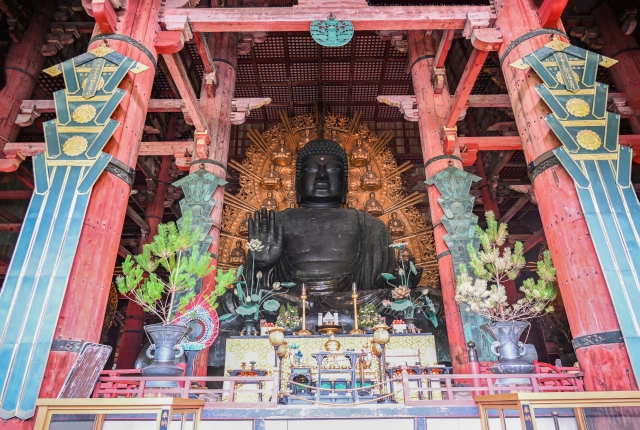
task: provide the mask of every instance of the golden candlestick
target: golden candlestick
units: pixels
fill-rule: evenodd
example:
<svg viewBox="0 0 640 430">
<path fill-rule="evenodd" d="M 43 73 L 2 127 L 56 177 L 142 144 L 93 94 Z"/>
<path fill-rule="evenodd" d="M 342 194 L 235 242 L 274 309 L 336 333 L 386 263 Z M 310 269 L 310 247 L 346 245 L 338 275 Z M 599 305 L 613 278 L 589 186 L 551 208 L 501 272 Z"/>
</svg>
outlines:
<svg viewBox="0 0 640 430">
<path fill-rule="evenodd" d="M 364 331 L 359 329 L 358 326 L 358 320 L 357 303 L 358 295 L 354 285 L 354 289 L 351 296 L 353 300 L 354 312 L 354 329 L 349 332 L 349 334 L 353 335 L 364 334 L 366 333 Z"/>
<path fill-rule="evenodd" d="M 303 283 L 301 299 L 302 301 L 302 330 L 298 331 L 297 334 L 298 336 L 302 336 L 313 335 L 310 331 L 306 329 L 306 300 L 308 296 L 306 294 L 306 288 Z"/>
</svg>

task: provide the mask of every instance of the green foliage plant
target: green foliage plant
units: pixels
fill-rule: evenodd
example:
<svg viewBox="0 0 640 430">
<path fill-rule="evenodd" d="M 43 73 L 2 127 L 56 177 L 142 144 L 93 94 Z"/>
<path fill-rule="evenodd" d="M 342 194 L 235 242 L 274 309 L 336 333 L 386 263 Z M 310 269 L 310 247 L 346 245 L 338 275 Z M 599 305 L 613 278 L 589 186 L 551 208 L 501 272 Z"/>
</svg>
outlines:
<svg viewBox="0 0 640 430">
<path fill-rule="evenodd" d="M 394 288 L 392 292 L 392 301 L 387 300 L 383 300 L 381 304 L 393 314 L 405 318 L 414 318 L 416 312 L 425 314 L 436 328 L 439 325 L 435 314 L 435 307 L 428 295 L 428 288 L 419 289 L 420 294 L 414 299 L 412 297 L 412 291 L 410 288 L 410 277 L 418 273 L 413 261 L 408 261 L 408 267 L 406 267 L 404 259 L 400 258 L 401 266 L 398 270 L 399 280 L 393 274 L 383 273 L 381 275 L 390 286 Z M 401 257 L 402 251 L 408 242 L 395 243 L 389 246 L 395 249 Z M 399 281 L 400 285 L 396 286 L 390 281 Z"/>
<path fill-rule="evenodd" d="M 371 329 L 376 325 L 380 323 L 380 316 L 378 312 L 375 304 L 366 304 L 358 309 L 358 324 L 359 328 L 367 329 Z"/>
<path fill-rule="evenodd" d="M 290 282 L 273 282 L 271 290 L 265 290 L 262 288 L 264 280 L 261 270 L 254 274 L 255 261 L 251 266 L 251 276 L 248 281 L 243 272 L 243 266 L 238 267 L 237 272 L 233 269 L 229 269 L 226 276 L 235 277 L 231 283 L 233 286 L 233 292 L 240 304 L 235 310 L 235 314 L 231 313 L 226 314 L 220 317 L 222 321 L 234 319 L 238 315 L 243 316 L 245 319 L 257 321 L 263 310 L 275 312 L 280 308 L 280 303 L 272 297 L 282 293 L 282 288 L 291 288 L 297 284 Z M 262 250 L 263 246 L 262 242 L 256 239 L 252 239 L 248 244 L 248 249 L 253 262 L 255 258 L 254 252 Z"/>
<path fill-rule="evenodd" d="M 150 243 L 144 245 L 142 253 L 134 256 L 128 255 L 122 265 L 123 276 L 116 277 L 116 284 L 119 291 L 128 298 L 142 307 L 145 311 L 159 317 L 164 324 L 171 324 L 187 309 L 199 304 L 206 304 L 213 308 L 217 307 L 217 297 L 224 293 L 225 287 L 219 284 L 210 293 L 196 294 L 194 290 L 198 279 L 204 278 L 215 270 L 210 253 L 201 253 L 198 246 L 202 234 L 201 229 L 192 229 L 192 214 L 185 211 L 180 230 L 174 222 L 158 225 L 158 232 Z"/>
<path fill-rule="evenodd" d="M 470 244 L 468 249 L 471 257 L 470 264 L 475 274 L 475 279 L 469 275 L 465 264 L 460 265 L 461 273 L 457 280 L 455 301 L 466 304 L 467 309 L 494 322 L 525 321 L 553 311 L 553 307 L 548 304 L 558 296 L 554 284 L 556 274 L 549 251 L 545 251 L 541 260 L 537 262 L 537 273 L 539 277 L 537 282 L 532 278 L 526 279 L 520 289 L 525 295 L 512 305 L 508 304 L 504 282 L 508 280 L 515 280 L 526 263 L 523 253 L 523 244 L 517 241 L 512 249 L 504 246 L 508 236 L 506 223 L 498 224 L 492 211 L 485 213 L 488 226 L 485 231 L 476 225 L 476 232 L 480 240 L 481 247 L 477 252 Z"/>
<path fill-rule="evenodd" d="M 279 314 L 276 320 L 275 326 L 280 327 L 285 329 L 289 329 L 293 330 L 297 328 L 301 325 L 302 321 L 300 316 L 298 307 L 288 303 L 281 307 L 280 306 Z"/>
</svg>

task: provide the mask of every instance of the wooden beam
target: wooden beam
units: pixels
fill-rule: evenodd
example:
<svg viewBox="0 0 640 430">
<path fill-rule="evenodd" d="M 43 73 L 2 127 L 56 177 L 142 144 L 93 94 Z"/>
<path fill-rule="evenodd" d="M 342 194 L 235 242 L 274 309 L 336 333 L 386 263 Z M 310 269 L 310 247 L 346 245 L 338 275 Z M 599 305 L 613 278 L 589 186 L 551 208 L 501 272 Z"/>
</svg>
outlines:
<svg viewBox="0 0 640 430">
<path fill-rule="evenodd" d="M 355 30 L 417 30 L 462 29 L 467 21 L 467 14 L 471 12 L 485 12 L 493 15 L 491 6 L 439 6 L 379 7 L 367 6 L 365 2 L 363 7 L 356 7 L 329 5 L 317 5 L 311 7 L 302 5 L 281 8 L 166 8 L 161 19 L 167 30 L 180 29 L 188 22 L 193 32 L 229 32 L 298 31 L 308 32 L 312 21 L 326 18 L 331 12 L 339 20 L 349 20 L 353 23 Z"/>
<path fill-rule="evenodd" d="M 25 185 L 32 190 L 35 188 L 34 182 L 33 173 L 28 170 L 25 166 L 21 164 L 13 173 L 16 178 Z"/>
<path fill-rule="evenodd" d="M 110 34 L 115 33 L 115 29 L 117 25 L 118 18 L 110 0 L 92 0 L 91 4 L 92 6 L 92 14 L 96 21 L 96 22 L 102 33 Z"/>
<path fill-rule="evenodd" d="M 451 47 L 455 32 L 454 30 L 444 30 L 439 45 L 434 61 L 434 68 L 443 68 L 445 64 L 446 57 Z"/>
<path fill-rule="evenodd" d="M 0 217 L 4 218 L 5 219 L 10 223 L 21 223 L 22 221 L 20 218 L 12 214 L 12 213 L 0 208 Z"/>
<path fill-rule="evenodd" d="M 540 242 L 545 239 L 545 236 L 544 229 L 542 228 L 536 232 L 529 238 L 523 243 L 523 253 L 527 252 Z"/>
<path fill-rule="evenodd" d="M 151 142 L 140 142 L 138 156 L 169 155 L 174 155 L 177 153 L 191 153 L 193 146 L 193 141 L 155 141 Z M 45 151 L 45 142 L 8 142 L 5 152 L 14 154 L 18 152 L 24 156 L 33 156 Z"/>
<path fill-rule="evenodd" d="M 214 73 L 215 69 L 214 70 L 213 62 L 206 37 L 204 33 L 195 32 L 193 36 L 194 36 L 194 42 L 201 58 L 203 63 L 204 69 L 205 74 Z"/>
<path fill-rule="evenodd" d="M 149 225 L 132 207 L 128 205 L 127 208 L 126 213 L 141 229 L 143 235 L 145 235 L 149 234 L 150 230 L 150 226 Z"/>
<path fill-rule="evenodd" d="M 21 227 L 23 223 L 0 223 L 0 232 L 20 232 Z"/>
<path fill-rule="evenodd" d="M 497 178 L 502 170 L 507 164 L 515 153 L 515 150 L 508 150 L 510 151 L 505 151 L 499 154 L 499 158 L 495 165 L 491 166 L 491 170 L 487 175 L 487 180 L 492 181 L 494 177 Z"/>
<path fill-rule="evenodd" d="M 444 122 L 444 127 L 449 128 L 455 127 L 460 115 L 465 108 L 469 96 L 480 72 L 488 55 L 489 51 L 481 51 L 474 48 L 461 77 L 457 88 L 452 100 Z"/>
<path fill-rule="evenodd" d="M 133 254 L 128 250 L 121 245 L 119 245 L 118 250 L 118 254 L 120 257 L 125 258 L 130 255 L 131 256 L 133 256 Z"/>
<path fill-rule="evenodd" d="M 31 199 L 32 194 L 32 190 L 11 190 L 9 191 L 0 191 L 0 200 L 27 200 Z"/>
<path fill-rule="evenodd" d="M 508 221 L 516 215 L 519 210 L 527 204 L 531 200 L 528 194 L 520 197 L 515 203 L 501 218 L 498 222 L 501 223 L 508 223 Z"/>
<path fill-rule="evenodd" d="M 551 28 L 555 27 L 568 3 L 568 0 L 544 0 L 543 4 L 540 7 L 538 13 L 540 24 L 543 28 Z"/>
<path fill-rule="evenodd" d="M 170 72 L 174 82 L 179 92 L 185 107 L 197 132 L 203 132 L 208 129 L 206 119 L 202 110 L 198 99 L 192 86 L 187 72 L 179 54 L 164 54 L 163 58 Z"/>
</svg>

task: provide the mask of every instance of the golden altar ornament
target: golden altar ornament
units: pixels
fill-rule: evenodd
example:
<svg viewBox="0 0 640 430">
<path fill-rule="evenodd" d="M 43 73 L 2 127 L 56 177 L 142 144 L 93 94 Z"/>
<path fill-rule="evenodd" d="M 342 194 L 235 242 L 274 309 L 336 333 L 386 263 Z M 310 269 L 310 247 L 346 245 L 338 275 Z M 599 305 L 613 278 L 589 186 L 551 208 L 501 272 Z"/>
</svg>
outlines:
<svg viewBox="0 0 640 430">
<path fill-rule="evenodd" d="M 357 303 L 358 295 L 355 282 L 354 284 L 353 282 L 353 291 L 351 296 L 353 301 L 354 311 L 354 329 L 349 332 L 349 334 L 353 335 L 357 335 L 364 334 L 364 331 L 358 328 L 358 316 Z"/>
<path fill-rule="evenodd" d="M 284 329 L 280 327 L 274 327 L 269 330 L 268 334 L 268 338 L 271 345 L 275 347 L 279 347 L 283 344 L 285 343 Z"/>
<path fill-rule="evenodd" d="M 389 327 L 384 324 L 381 324 L 374 326 L 374 330 L 373 339 L 376 344 L 382 345 L 386 345 L 390 340 Z"/>
<path fill-rule="evenodd" d="M 302 286 L 302 292 L 301 296 L 302 304 L 302 329 L 296 333 L 299 336 L 308 336 L 313 334 L 310 331 L 306 329 L 306 300 L 308 297 L 306 294 L 306 288 L 304 284 Z"/>
</svg>

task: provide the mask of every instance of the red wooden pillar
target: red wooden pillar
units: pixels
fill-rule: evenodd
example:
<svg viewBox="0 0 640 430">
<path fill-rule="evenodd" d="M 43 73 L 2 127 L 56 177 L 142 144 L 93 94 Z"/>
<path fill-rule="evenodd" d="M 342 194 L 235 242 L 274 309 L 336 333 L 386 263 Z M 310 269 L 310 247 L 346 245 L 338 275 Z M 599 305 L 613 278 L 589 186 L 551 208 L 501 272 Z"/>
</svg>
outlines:
<svg viewBox="0 0 640 430">
<path fill-rule="evenodd" d="M 6 85 L 0 91 L 0 149 L 3 149 L 6 141 L 15 141 L 20 128 L 14 125 L 16 117 L 19 113 L 22 101 L 30 98 L 35 87 L 37 78 L 43 67 L 45 57 L 40 52 L 40 48 L 46 44 L 45 36 L 49 31 L 49 23 L 56 9 L 58 0 L 40 0 L 36 5 L 27 29 L 19 43 L 13 43 L 8 51 L 4 66 L 4 71 L 6 79 Z M 0 156 L 4 159 L 4 153 Z"/>
<path fill-rule="evenodd" d="M 409 31 L 409 64 L 412 65 L 411 73 L 419 114 L 419 127 L 423 156 L 425 163 L 435 157 L 444 155 L 443 147 L 440 133 L 449 107 L 450 94 L 446 85 L 440 94 L 435 94 L 431 79 L 431 72 L 433 68 L 433 59 L 425 57 L 435 54 L 433 37 L 425 37 L 424 31 Z M 455 373 L 466 373 L 467 368 L 466 351 L 466 344 L 459 306 L 455 299 L 456 279 L 451 254 L 439 258 L 438 263 L 451 357 Z M 437 201 L 441 195 L 435 186 L 428 186 L 428 196 L 432 222 L 437 223 L 445 214 Z M 429 178 L 448 167 L 450 162 L 456 167 L 462 169 L 462 162 L 452 158 L 444 158 L 428 164 L 425 170 L 426 177 Z M 439 224 L 433 230 L 437 255 L 449 250 L 442 237 L 447 233 L 443 225 Z M 459 150 L 452 154 L 460 158 Z"/>
<path fill-rule="evenodd" d="M 70 278 L 57 326 L 56 339 L 63 339 L 95 342 L 99 341 L 104 312 L 112 279 L 122 229 L 131 188 L 125 181 L 106 171 L 99 179 L 93 189 Z M 155 74 L 154 66 L 147 54 L 136 47 L 124 41 L 108 40 L 109 47 L 149 67 L 148 71 L 135 75 L 129 72 L 119 87 L 127 91 L 113 117 L 120 124 L 104 150 L 132 170 L 135 166 Z M 157 58 L 154 47 L 154 38 L 159 30 L 158 17 L 161 0 L 130 0 L 120 17 L 115 29 L 118 34 L 128 37 L 145 47 Z M 40 397 L 56 397 L 58 392 L 77 356 L 74 352 L 51 351 L 49 358 Z M 100 41 L 92 43 L 89 49 L 95 48 Z"/>
<path fill-rule="evenodd" d="M 203 83 L 200 96 L 201 106 L 209 127 L 209 134 L 208 157 L 203 164 L 206 170 L 223 179 L 227 178 L 226 167 L 228 159 L 231 125 L 232 99 L 235 88 L 237 60 L 237 37 L 235 33 L 210 33 L 208 42 L 211 54 L 217 70 L 218 84 L 212 97 L 207 95 L 206 85 Z M 211 215 L 214 224 L 209 233 L 213 240 L 209 249 L 213 255 L 217 266 L 218 251 L 224 194 L 224 187 L 218 187 L 215 191 L 213 197 L 216 202 Z M 199 354 L 196 369 L 196 375 L 203 376 L 207 375 L 208 347 Z M 215 285 L 215 273 L 203 279 L 203 290 L 212 290 Z M 194 153 L 194 160 L 190 172 L 194 172 L 200 168 L 200 163 Z"/>
<path fill-rule="evenodd" d="M 580 205 L 573 180 L 559 164 L 545 169 L 539 169 L 533 181 L 534 190 L 538 199 L 538 206 L 545 233 L 557 273 L 559 285 L 574 339 L 585 336 L 592 336 L 582 339 L 591 345 L 576 349 L 579 362 L 585 373 L 585 385 L 588 390 L 637 390 L 626 346 L 622 343 L 598 343 L 598 334 L 620 330 L 611 299 Z M 530 70 L 523 72 L 508 65 L 534 51 L 551 40 L 548 34 L 537 35 L 523 40 L 503 58 L 507 47 L 518 38 L 540 28 L 540 24 L 533 3 L 528 0 L 496 0 L 497 19 L 496 26 L 502 31 L 504 42 L 499 52 L 502 60 L 502 68 L 520 134 L 527 163 L 531 163 L 543 154 L 561 145 L 542 118 L 550 112 L 533 87 L 541 82 L 535 73 Z"/>
<path fill-rule="evenodd" d="M 626 94 L 627 104 L 636 111 L 640 109 L 640 47 L 634 35 L 626 36 L 621 30 L 617 20 L 608 4 L 604 3 L 593 10 L 592 14 L 605 44 L 599 53 L 620 61 L 608 70 L 617 89 Z M 635 115 L 628 120 L 634 134 L 640 134 L 640 123 Z"/>
<path fill-rule="evenodd" d="M 140 351 L 144 335 L 145 312 L 142 307 L 132 301 L 129 301 L 118 354 L 116 365 L 118 369 L 128 369 L 133 368 Z M 139 252 L 141 253 L 144 245 L 151 242 L 158 231 L 158 226 L 162 221 L 164 210 L 164 204 L 169 176 L 169 172 L 172 162 L 172 156 L 162 156 L 159 170 L 157 176 L 157 184 L 156 193 L 153 199 L 148 201 L 145 213 L 145 220 L 149 226 L 149 233 L 147 237 L 141 237 L 139 247 Z M 175 116 L 171 115 L 166 140 L 173 140 L 175 136 Z M 171 127 L 174 132 L 170 133 Z"/>
</svg>

